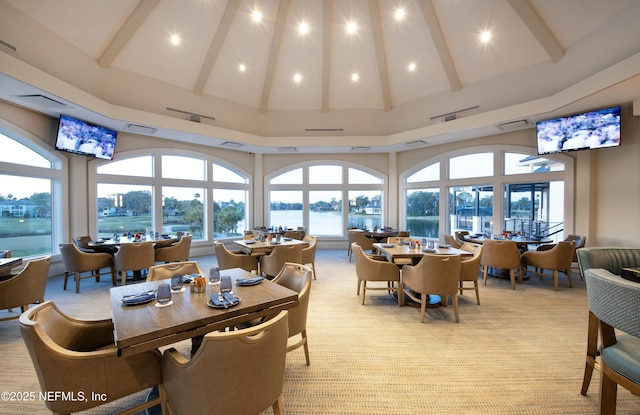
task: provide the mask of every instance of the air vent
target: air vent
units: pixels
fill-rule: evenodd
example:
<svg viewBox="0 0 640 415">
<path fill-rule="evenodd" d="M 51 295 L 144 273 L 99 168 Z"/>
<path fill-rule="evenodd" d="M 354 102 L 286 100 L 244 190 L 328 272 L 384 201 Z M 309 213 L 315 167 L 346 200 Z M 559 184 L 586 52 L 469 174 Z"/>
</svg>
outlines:
<svg viewBox="0 0 640 415">
<path fill-rule="evenodd" d="M 244 145 L 241 143 L 230 141 L 226 141 L 222 143 L 221 146 L 229 148 L 233 148 L 235 149 L 243 147 Z"/>
<path fill-rule="evenodd" d="M 345 130 L 342 128 L 306 128 L 305 131 L 308 132 L 342 132 Z"/>
<path fill-rule="evenodd" d="M 202 118 L 213 120 L 215 120 L 215 117 L 201 114 L 199 114 L 184 110 L 168 107 L 165 108 L 168 110 L 188 115 L 187 116 L 187 120 L 198 123 L 200 123 Z"/>
<path fill-rule="evenodd" d="M 531 124 L 528 120 L 524 119 L 520 120 L 502 123 L 497 125 L 497 127 L 504 131 L 511 131 L 515 130 L 522 129 L 529 127 Z"/>
<path fill-rule="evenodd" d="M 58 101 L 54 99 L 43 95 L 37 94 L 27 94 L 25 95 L 15 95 L 16 98 L 23 101 L 31 106 L 42 108 L 71 108 L 70 106 L 64 103 Z"/>
<path fill-rule="evenodd" d="M 295 147 L 278 147 L 278 151 L 284 153 L 293 153 L 298 151 L 299 150 Z"/>
<path fill-rule="evenodd" d="M 353 152 L 366 152 L 370 151 L 370 147 L 364 146 L 355 146 L 357 147 L 352 147 L 351 150 Z"/>
<path fill-rule="evenodd" d="M 2 47 L 4 49 L 13 53 L 17 53 L 17 47 L 9 43 L 2 40 L 0 40 L 0 47 Z"/>
<path fill-rule="evenodd" d="M 414 147 L 418 147 L 423 146 L 428 144 L 429 143 L 423 140 L 416 140 L 414 141 L 413 141 L 405 143 L 406 146 L 409 147 L 413 148 Z"/>
<path fill-rule="evenodd" d="M 133 124 L 127 124 L 124 129 L 133 133 L 144 135 L 153 135 L 158 130 L 155 128 L 141 125 Z"/>
</svg>

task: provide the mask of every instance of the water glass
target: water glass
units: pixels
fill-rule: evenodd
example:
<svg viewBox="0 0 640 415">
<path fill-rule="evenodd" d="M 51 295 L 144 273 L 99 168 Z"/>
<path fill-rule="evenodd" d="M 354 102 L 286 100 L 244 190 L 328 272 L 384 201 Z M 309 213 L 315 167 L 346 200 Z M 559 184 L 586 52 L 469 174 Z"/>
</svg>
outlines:
<svg viewBox="0 0 640 415">
<path fill-rule="evenodd" d="M 220 274 L 219 267 L 211 267 L 209 273 L 209 284 L 211 285 L 216 284 L 220 282 Z"/>
<path fill-rule="evenodd" d="M 169 303 L 171 301 L 172 297 L 171 288 L 170 284 L 165 283 L 158 286 L 156 297 L 157 300 L 160 305 L 165 305 Z"/>
<path fill-rule="evenodd" d="M 175 292 L 178 292 L 182 290 L 184 282 L 183 281 L 182 275 L 178 274 L 174 274 L 171 278 L 171 290 Z"/>
<path fill-rule="evenodd" d="M 435 246 L 435 242 L 433 240 L 429 240 L 428 243 L 428 249 L 430 250 L 434 250 Z"/>
</svg>

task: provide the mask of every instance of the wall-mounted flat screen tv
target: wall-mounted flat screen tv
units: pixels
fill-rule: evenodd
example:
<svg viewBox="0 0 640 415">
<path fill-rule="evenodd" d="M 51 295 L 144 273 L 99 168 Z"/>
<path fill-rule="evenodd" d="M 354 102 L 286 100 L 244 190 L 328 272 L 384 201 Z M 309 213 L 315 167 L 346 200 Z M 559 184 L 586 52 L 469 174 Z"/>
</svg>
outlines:
<svg viewBox="0 0 640 415">
<path fill-rule="evenodd" d="M 538 154 L 548 154 L 587 149 L 596 149 L 608 147 L 616 147 L 620 145 L 620 106 L 608 108 L 537 122 L 536 127 Z"/>
<path fill-rule="evenodd" d="M 93 124 L 61 114 L 58 127 L 55 148 L 59 150 L 108 160 L 113 159 L 116 144 L 117 132 L 106 127 Z"/>
</svg>

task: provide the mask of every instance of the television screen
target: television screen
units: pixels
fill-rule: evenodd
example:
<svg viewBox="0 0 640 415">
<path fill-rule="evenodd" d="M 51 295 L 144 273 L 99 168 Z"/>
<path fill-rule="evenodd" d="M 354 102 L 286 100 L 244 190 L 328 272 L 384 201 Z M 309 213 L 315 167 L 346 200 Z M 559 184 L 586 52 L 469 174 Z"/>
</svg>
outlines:
<svg viewBox="0 0 640 415">
<path fill-rule="evenodd" d="M 615 147 L 620 145 L 620 106 L 537 122 L 536 126 L 538 154 L 547 154 L 586 149 L 595 149 L 609 147 Z"/>
<path fill-rule="evenodd" d="M 55 147 L 60 150 L 82 155 L 92 156 L 101 159 L 112 160 L 114 155 L 117 132 L 102 126 L 96 125 L 67 116 L 61 114 L 58 128 Z"/>
</svg>

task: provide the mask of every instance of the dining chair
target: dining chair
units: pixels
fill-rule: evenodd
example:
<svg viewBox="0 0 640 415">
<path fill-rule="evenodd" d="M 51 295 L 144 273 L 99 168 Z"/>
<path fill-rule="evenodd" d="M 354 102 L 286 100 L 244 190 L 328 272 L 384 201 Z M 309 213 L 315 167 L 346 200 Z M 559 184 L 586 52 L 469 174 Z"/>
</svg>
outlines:
<svg viewBox="0 0 640 415">
<path fill-rule="evenodd" d="M 89 244 L 93 239 L 89 236 L 77 236 L 73 238 L 73 242 L 78 248 L 80 250 L 87 253 L 96 253 L 95 249 L 91 248 Z"/>
<path fill-rule="evenodd" d="M 461 248 L 463 244 L 459 242 L 458 241 L 454 236 L 448 234 L 444 234 L 443 237 L 445 244 L 446 244 L 454 248 L 460 249 Z"/>
<path fill-rule="evenodd" d="M 463 250 L 474 253 L 472 257 L 468 259 L 461 259 L 461 268 L 459 284 L 459 290 L 461 296 L 464 290 L 474 290 L 475 292 L 477 304 L 480 305 L 478 281 L 478 277 L 481 265 L 480 265 L 482 253 L 482 245 L 466 242 L 459 248 Z M 473 286 L 468 286 L 469 281 Z"/>
<path fill-rule="evenodd" d="M 459 324 L 459 311 L 457 294 L 459 289 L 459 281 L 461 270 L 461 255 L 442 255 L 424 254 L 421 260 L 417 265 L 405 266 L 402 271 L 401 288 L 400 295 L 402 293 L 421 305 L 421 318 L 420 322 L 423 323 L 425 318 L 426 310 L 427 297 L 432 294 L 438 295 L 442 298 L 442 302 L 446 307 L 447 301 L 447 297 L 451 296 L 453 302 L 455 321 Z"/>
<path fill-rule="evenodd" d="M 576 251 L 586 245 L 586 236 L 582 235 L 578 235 L 570 234 L 563 240 L 566 241 L 573 242 L 575 246 L 574 254 L 573 254 L 571 266 L 570 271 L 577 270 L 582 281 L 584 278 L 580 267 L 579 267 L 577 255 Z M 536 251 L 544 251 L 549 250 L 556 246 L 556 244 L 542 244 L 536 248 Z"/>
<path fill-rule="evenodd" d="M 357 280 L 357 295 L 360 295 L 360 290 L 362 286 L 362 304 L 364 305 L 367 290 L 383 290 L 398 293 L 398 303 L 403 306 L 403 297 L 400 293 L 399 285 L 400 283 L 400 271 L 399 267 L 385 259 L 377 259 L 365 254 L 362 248 L 357 243 L 353 243 L 351 250 L 355 258 L 355 264 Z M 385 282 L 386 286 L 381 287 L 377 286 L 368 286 L 367 282 Z"/>
<path fill-rule="evenodd" d="M 300 340 L 287 346 L 287 353 L 300 347 L 304 347 L 304 351 L 307 367 L 310 363 L 308 344 L 306 328 L 307 324 L 307 317 L 311 284 L 311 278 L 312 270 L 304 265 L 289 263 L 285 263 L 281 271 L 272 281 L 280 285 L 290 289 L 298 293 L 298 304 L 289 310 L 288 323 L 289 332 L 288 334 L 289 338 L 300 335 Z"/>
<path fill-rule="evenodd" d="M 241 268 L 249 272 L 254 271 L 258 272 L 258 260 L 256 256 L 249 255 L 242 253 L 235 253 L 228 250 L 222 242 L 214 241 L 214 248 L 219 268 L 221 269 Z"/>
<path fill-rule="evenodd" d="M 308 247 L 302 247 L 302 257 L 301 264 L 305 265 L 310 264 L 312 271 L 314 280 L 316 279 L 316 275 L 315 260 L 317 245 L 317 237 L 315 236 L 306 235 L 302 240 L 308 243 Z"/>
<path fill-rule="evenodd" d="M 373 246 L 374 240 L 365 236 L 364 232 L 361 230 L 348 230 L 348 239 L 349 245 L 348 250 L 349 262 L 351 262 L 353 255 L 352 249 L 353 243 L 357 243 L 363 251 L 373 251 Z"/>
<path fill-rule="evenodd" d="M 185 275 L 198 274 L 202 275 L 203 273 L 197 262 L 193 261 L 184 261 L 182 262 L 175 262 L 151 266 L 149 268 L 146 280 L 147 282 L 166 279 L 170 279 L 173 275 L 178 274 L 183 276 Z"/>
<path fill-rule="evenodd" d="M 454 234 L 454 236 L 457 242 L 461 244 L 468 241 L 465 241 L 465 236 L 469 235 L 469 232 L 467 231 L 455 231 Z"/>
<path fill-rule="evenodd" d="M 60 391 L 80 398 L 79 393 L 84 393 L 84 399 L 46 399 L 42 401 L 53 414 L 68 414 L 94 408 L 155 386 L 162 384 L 161 363 L 162 356 L 157 349 L 139 353 L 125 358 L 118 355 L 113 336 L 113 324 L 111 319 L 95 320 L 84 320 L 76 319 L 64 313 L 51 301 L 47 301 L 21 314 L 19 321 L 21 334 L 32 361 L 42 392 Z M 164 391 L 160 388 L 160 397 L 146 401 L 132 408 L 127 408 L 122 414 L 134 414 L 162 403 L 164 399 Z M 90 393 L 102 399 L 91 399 Z"/>
<path fill-rule="evenodd" d="M 25 267 L 18 273 L 5 280 L 0 281 L 0 309 L 6 309 L 10 311 L 14 308 L 20 307 L 22 314 L 29 308 L 29 304 L 44 302 L 44 298 L 51 261 L 51 256 L 42 258 L 29 261 Z M 17 314 L 1 318 L 0 321 L 4 321 L 18 318 L 21 315 Z"/>
<path fill-rule="evenodd" d="M 482 274 L 485 286 L 486 285 L 489 268 L 495 268 L 509 270 L 509 274 L 511 282 L 512 289 L 516 290 L 515 277 L 517 271 L 519 282 L 522 283 L 523 273 L 521 262 L 520 252 L 516 243 L 511 240 L 498 240 L 488 239 L 483 242 L 483 249 L 481 258 Z"/>
<path fill-rule="evenodd" d="M 601 336 L 599 415 L 616 415 L 617 386 L 620 385 L 635 395 L 640 395 L 640 318 L 640 284 L 623 279 L 604 269 L 586 269 L 585 274 L 589 310 L 598 319 Z"/>
<path fill-rule="evenodd" d="M 112 285 L 116 285 L 116 277 L 114 265 L 114 258 L 107 253 L 89 253 L 81 251 L 74 243 L 64 243 L 59 245 L 60 254 L 61 254 L 64 266 L 64 276 L 63 289 L 66 290 L 69 276 L 73 275 L 76 287 L 76 293 L 80 293 L 80 283 L 81 279 L 94 278 L 96 282 L 100 282 L 100 276 L 108 274 L 111 274 Z"/>
<path fill-rule="evenodd" d="M 273 248 L 272 252 L 267 255 L 264 255 L 259 258 L 261 273 L 265 275 L 269 278 L 275 277 L 280 271 L 286 262 L 301 264 L 302 262 L 302 245 L 299 244 L 295 245 L 277 245 Z"/>
<path fill-rule="evenodd" d="M 393 236 L 387 238 L 386 243 L 389 244 L 398 244 L 401 240 L 403 244 L 411 244 L 412 238 L 408 236 Z M 392 258 L 393 263 L 399 267 L 403 267 L 405 265 L 413 265 L 413 258 Z"/>
<path fill-rule="evenodd" d="M 192 241 L 192 235 L 187 235 L 182 237 L 179 241 L 169 246 L 155 249 L 155 262 L 166 262 L 164 263 L 174 262 L 189 261 L 190 249 Z"/>
<path fill-rule="evenodd" d="M 10 250 L 0 250 L 0 258 L 12 258 L 12 251 Z M 12 269 L 8 268 L 0 272 L 0 280 L 4 279 L 10 276 L 11 276 L 11 270 Z"/>
<path fill-rule="evenodd" d="M 524 272 L 530 272 L 527 267 L 531 266 L 535 267 L 534 273 L 538 274 L 541 280 L 549 274 L 545 274 L 544 270 L 551 270 L 554 284 L 554 290 L 558 291 L 558 276 L 559 272 L 563 272 L 567 277 L 569 287 L 572 288 L 571 271 L 571 266 L 572 260 L 575 254 L 575 246 L 574 242 L 566 241 L 560 241 L 549 249 L 540 251 L 525 251 L 521 257 L 522 266 Z"/>
<path fill-rule="evenodd" d="M 121 284 L 125 285 L 127 277 L 127 271 L 137 272 L 141 272 L 146 269 L 155 265 L 155 252 L 153 242 L 130 242 L 121 244 L 114 256 L 115 266 L 115 270 L 121 274 Z"/>
<path fill-rule="evenodd" d="M 222 332 L 212 332 L 205 335 L 200 347 L 190 360 L 186 358 L 174 348 L 167 349 L 164 353 L 162 366 L 165 407 L 169 414 L 207 415 L 214 414 L 256 415 L 271 407 L 274 414 L 284 414 L 283 389 L 288 333 L 288 311 L 282 311 L 277 316 L 258 325 L 238 330 Z"/>
<path fill-rule="evenodd" d="M 283 236 L 287 238 L 290 238 L 298 240 L 302 240 L 304 236 L 302 230 L 298 229 L 294 230 L 289 230 L 285 231 Z"/>
</svg>

